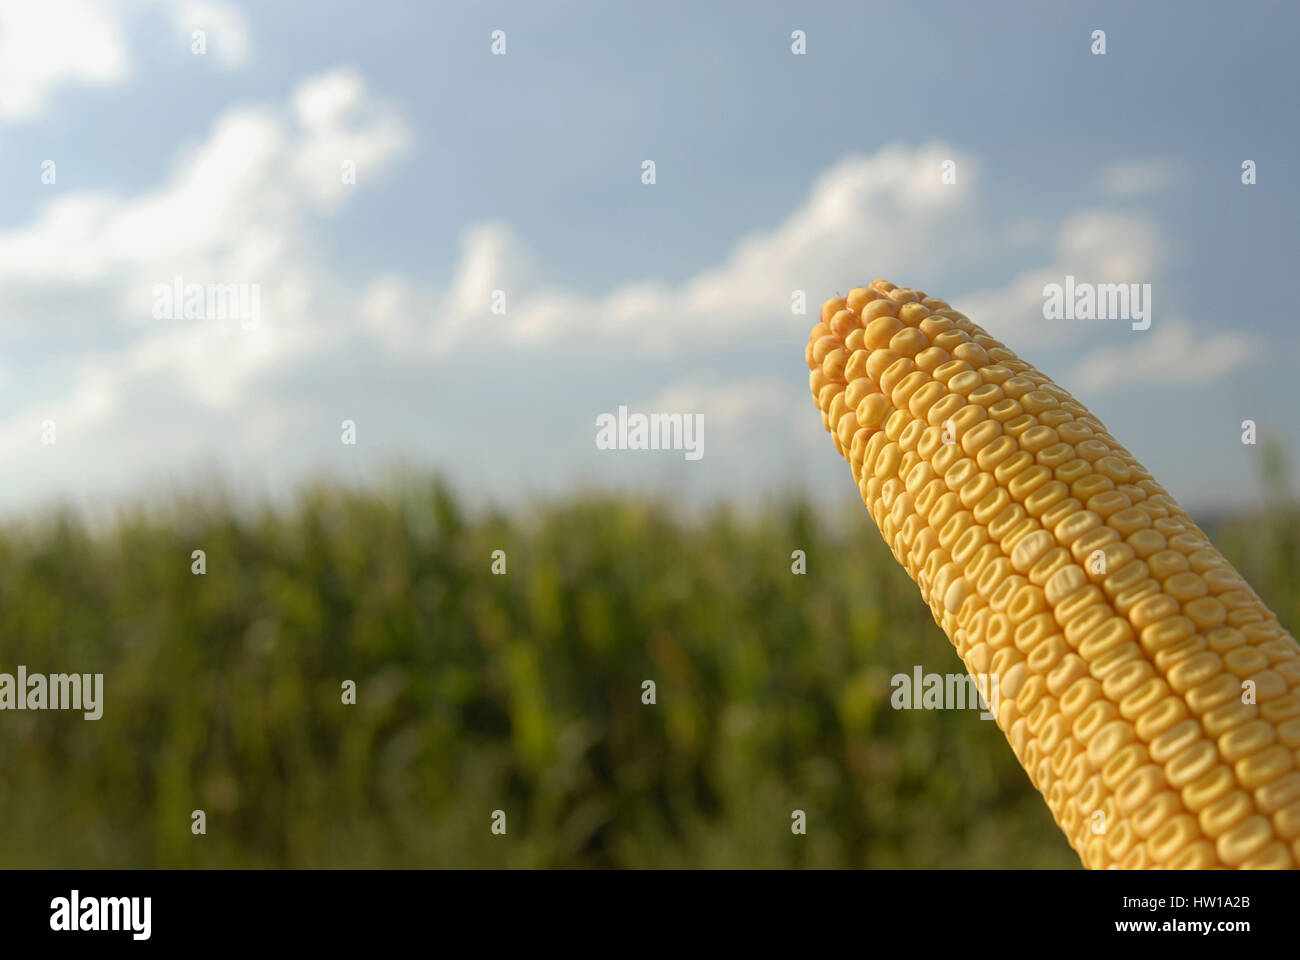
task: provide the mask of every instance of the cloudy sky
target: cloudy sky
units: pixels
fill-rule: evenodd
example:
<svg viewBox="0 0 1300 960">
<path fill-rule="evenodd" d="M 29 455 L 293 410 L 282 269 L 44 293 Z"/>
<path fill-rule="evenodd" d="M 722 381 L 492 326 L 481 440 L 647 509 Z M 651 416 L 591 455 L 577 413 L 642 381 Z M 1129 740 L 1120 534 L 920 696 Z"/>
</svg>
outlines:
<svg viewBox="0 0 1300 960">
<path fill-rule="evenodd" d="M 1204 510 L 1256 505 L 1261 447 L 1241 444 L 1241 421 L 1300 454 L 1300 330 L 1293 319 L 1299 206 L 1294 3 L 1168 4 L 665 2 L 285 2 L 238 5 L 222 0 L 0 0 L 0 510 L 14 516 L 59 500 L 92 507 L 220 481 L 241 495 L 283 497 L 310 476 L 369 483 L 399 463 L 439 469 L 465 491 L 503 503 L 580 488 L 644 489 L 693 503 L 801 489 L 844 499 L 856 494 L 809 397 L 803 344 L 820 300 L 880 276 L 944 297 L 1077 394 L 1188 508 Z M 618 408 L 704 414 L 704 457 L 597 450 L 595 417 Z M 1126 320 L 1044 320 L 1043 287 L 1069 274 L 1082 281 L 1152 284 L 1152 327 L 1136 332 Z M 156 287 L 183 283 L 257 285 L 260 319 L 155 317 Z M 795 290 L 807 291 L 809 316 L 791 313 Z M 356 422 L 356 445 L 341 443 L 341 421 Z M 1092 54 L 1094 29 L 1106 31 L 1106 55 Z M 1257 184 L 1241 184 L 1244 160 L 1255 161 Z M 806 32 L 806 55 L 791 52 L 794 30 Z M 493 31 L 505 31 L 505 55 L 493 55 Z M 655 184 L 642 183 L 643 161 L 655 161 Z"/>
</svg>

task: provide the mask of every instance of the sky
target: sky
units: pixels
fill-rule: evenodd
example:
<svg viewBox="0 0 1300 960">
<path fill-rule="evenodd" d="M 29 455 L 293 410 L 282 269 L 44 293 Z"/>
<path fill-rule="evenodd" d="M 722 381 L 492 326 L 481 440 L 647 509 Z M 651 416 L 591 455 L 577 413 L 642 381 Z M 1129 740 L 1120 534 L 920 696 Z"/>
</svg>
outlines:
<svg viewBox="0 0 1300 960">
<path fill-rule="evenodd" d="M 438 471 L 471 498 L 508 507 L 588 489 L 645 492 L 688 505 L 801 492 L 830 501 L 857 496 L 809 394 L 804 348 L 821 301 L 879 277 L 944 298 L 1079 397 L 1189 510 L 1249 510 L 1261 504 L 1260 462 L 1267 443 L 1300 453 L 1300 334 L 1292 316 L 1300 202 L 1295 3 L 639 2 L 282 2 L 240 5 L 226 0 L 0 0 L 0 512 L 12 518 L 61 503 L 93 510 L 219 483 L 240 497 L 282 499 L 316 478 L 381 484 L 397 465 Z M 619 409 L 703 416 L 703 455 L 598 448 L 596 419 Z M 1045 319 L 1044 287 L 1064 280 L 1151 285 L 1151 327 L 1136 331 L 1127 319 Z M 162 292 L 178 281 L 204 289 L 235 284 L 247 309 L 170 309 Z M 1256 422 L 1257 444 L 1242 443 L 1242 421 Z"/>
</svg>

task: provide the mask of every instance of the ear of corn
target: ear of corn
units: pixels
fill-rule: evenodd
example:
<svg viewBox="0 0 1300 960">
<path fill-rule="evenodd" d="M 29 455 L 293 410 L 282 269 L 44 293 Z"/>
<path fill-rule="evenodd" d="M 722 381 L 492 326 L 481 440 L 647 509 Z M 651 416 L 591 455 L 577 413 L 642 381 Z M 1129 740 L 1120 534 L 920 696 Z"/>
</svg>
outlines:
<svg viewBox="0 0 1300 960">
<path fill-rule="evenodd" d="M 811 392 L 880 532 L 972 674 L 990 674 L 998 680 L 997 723 L 1075 850 L 1087 867 L 1296 867 L 1300 856 L 1300 646 L 1162 486 L 1071 395 L 942 300 L 879 280 L 826 302 L 807 346 Z"/>
</svg>

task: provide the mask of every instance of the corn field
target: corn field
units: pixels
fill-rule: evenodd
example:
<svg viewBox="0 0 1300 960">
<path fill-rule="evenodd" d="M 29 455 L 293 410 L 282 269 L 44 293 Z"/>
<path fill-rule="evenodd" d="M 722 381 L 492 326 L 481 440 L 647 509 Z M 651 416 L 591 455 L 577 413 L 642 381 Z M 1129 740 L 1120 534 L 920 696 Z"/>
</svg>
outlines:
<svg viewBox="0 0 1300 960">
<path fill-rule="evenodd" d="M 794 500 L 745 513 L 722 506 L 688 522 L 663 504 L 593 496 L 470 515 L 437 479 L 406 479 L 381 492 L 313 487 L 288 510 L 235 508 L 218 497 L 129 512 L 101 531 L 65 513 L 0 530 L 0 670 L 103 672 L 103 718 L 48 711 L 8 713 L 0 753 L 0 867 L 665 867 L 1078 868 L 1079 862 L 995 724 L 972 711 L 891 709 L 892 674 L 963 671 L 955 652 L 858 503 L 828 512 Z M 1218 544 L 1294 632 L 1300 617 L 1300 555 L 1294 510 L 1280 506 L 1276 515 L 1209 527 Z M 791 832 L 793 811 L 805 812 L 806 836 Z M 206 813 L 206 834 L 191 833 L 193 811 Z M 494 810 L 505 813 L 506 835 L 491 833 Z M 192 573 L 193 550 L 206 553 L 206 573 Z M 792 573 L 794 551 L 804 551 L 807 573 Z M 495 550 L 504 551 L 505 574 L 492 573 Z M 343 703 L 344 682 L 356 683 L 355 704 Z"/>
</svg>

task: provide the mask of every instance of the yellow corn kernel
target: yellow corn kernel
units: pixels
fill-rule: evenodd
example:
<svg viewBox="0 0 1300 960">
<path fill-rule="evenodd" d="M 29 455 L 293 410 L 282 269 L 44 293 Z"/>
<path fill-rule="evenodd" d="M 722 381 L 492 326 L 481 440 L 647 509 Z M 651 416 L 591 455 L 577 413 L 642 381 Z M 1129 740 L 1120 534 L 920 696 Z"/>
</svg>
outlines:
<svg viewBox="0 0 1300 960">
<path fill-rule="evenodd" d="M 1176 502 L 1076 399 L 942 300 L 880 280 L 824 303 L 806 350 L 812 393 L 878 527 L 972 673 L 994 672 L 1002 692 L 996 721 L 1085 867 L 1270 868 L 1300 866 L 1300 647 Z M 1101 813 L 1105 835 L 1093 833 Z"/>
</svg>

